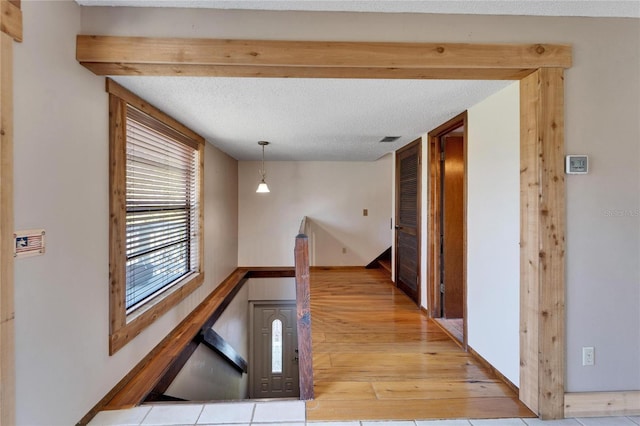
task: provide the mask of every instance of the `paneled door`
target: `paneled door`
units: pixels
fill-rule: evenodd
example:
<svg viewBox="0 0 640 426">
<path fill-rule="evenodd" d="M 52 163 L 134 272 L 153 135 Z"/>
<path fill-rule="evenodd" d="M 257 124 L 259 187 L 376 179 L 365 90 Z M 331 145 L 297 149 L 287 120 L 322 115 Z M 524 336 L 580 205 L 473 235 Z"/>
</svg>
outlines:
<svg viewBox="0 0 640 426">
<path fill-rule="evenodd" d="M 253 329 L 252 362 L 249 373 L 251 384 L 251 398 L 294 398 L 299 396 L 299 378 L 297 337 L 296 308 L 295 304 L 255 304 L 253 314 Z"/>
<path fill-rule="evenodd" d="M 421 139 L 419 138 L 396 152 L 396 213 L 395 236 L 395 284 L 419 305 L 420 302 L 420 223 Z"/>
</svg>

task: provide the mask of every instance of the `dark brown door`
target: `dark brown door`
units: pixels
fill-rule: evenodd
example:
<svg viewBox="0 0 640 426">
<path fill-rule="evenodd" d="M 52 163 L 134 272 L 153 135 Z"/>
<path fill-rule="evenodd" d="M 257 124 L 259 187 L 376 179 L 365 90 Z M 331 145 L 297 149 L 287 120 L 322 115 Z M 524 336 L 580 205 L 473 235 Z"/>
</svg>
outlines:
<svg viewBox="0 0 640 426">
<path fill-rule="evenodd" d="M 396 152 L 396 202 L 395 251 L 396 255 L 395 278 L 396 285 L 418 304 L 420 297 L 419 283 L 420 271 L 420 229 L 419 225 L 420 215 L 420 165 L 421 139 L 417 139 Z"/>
<path fill-rule="evenodd" d="M 442 168 L 442 198 L 442 268 L 441 272 L 442 282 L 441 290 L 442 294 L 443 318 L 463 318 L 463 242 L 464 198 L 464 143 L 463 136 L 443 136 L 441 149 L 443 153 Z"/>
</svg>

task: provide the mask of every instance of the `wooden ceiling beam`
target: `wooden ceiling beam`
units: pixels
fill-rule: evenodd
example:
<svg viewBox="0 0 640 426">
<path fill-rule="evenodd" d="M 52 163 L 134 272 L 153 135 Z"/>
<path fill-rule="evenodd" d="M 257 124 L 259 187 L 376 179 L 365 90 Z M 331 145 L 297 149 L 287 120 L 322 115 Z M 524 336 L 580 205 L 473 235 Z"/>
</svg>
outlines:
<svg viewBox="0 0 640 426">
<path fill-rule="evenodd" d="M 22 12 L 20 8 L 20 3 L 1 0 L 0 3 L 0 31 L 12 37 L 17 42 L 22 42 L 23 38 Z"/>
<path fill-rule="evenodd" d="M 300 67 L 239 65 L 152 64 L 144 63 L 112 63 L 80 62 L 84 66 L 99 76 L 155 76 L 210 77 L 243 77 L 266 78 L 334 78 L 373 79 L 422 79 L 469 80 L 520 80 L 536 70 L 530 69 L 506 69 L 434 68 L 430 69 L 412 68 L 376 68 L 368 67 L 350 68 L 328 67 Z"/>
<path fill-rule="evenodd" d="M 519 79 L 537 69 L 546 67 L 567 68 L 571 66 L 571 46 L 555 44 L 482 44 L 436 43 L 338 42 L 197 39 L 127 37 L 79 35 L 77 39 L 77 60 L 98 75 L 162 75 L 286 77 L 323 78 L 399 78 L 446 79 Z"/>
</svg>

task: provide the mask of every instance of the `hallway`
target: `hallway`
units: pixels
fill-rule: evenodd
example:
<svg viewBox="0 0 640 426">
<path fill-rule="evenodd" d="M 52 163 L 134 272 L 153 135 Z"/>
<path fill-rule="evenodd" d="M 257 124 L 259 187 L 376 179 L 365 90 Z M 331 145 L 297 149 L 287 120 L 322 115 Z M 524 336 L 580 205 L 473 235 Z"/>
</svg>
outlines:
<svg viewBox="0 0 640 426">
<path fill-rule="evenodd" d="M 382 269 L 355 269 L 315 270 L 311 271 L 311 306 L 315 400 L 307 402 L 307 420 L 395 420 L 461 418 L 499 418 L 532 417 L 533 413 L 528 410 L 505 384 L 497 379 L 475 359 L 463 351 L 406 296 L 394 287 Z"/>
</svg>

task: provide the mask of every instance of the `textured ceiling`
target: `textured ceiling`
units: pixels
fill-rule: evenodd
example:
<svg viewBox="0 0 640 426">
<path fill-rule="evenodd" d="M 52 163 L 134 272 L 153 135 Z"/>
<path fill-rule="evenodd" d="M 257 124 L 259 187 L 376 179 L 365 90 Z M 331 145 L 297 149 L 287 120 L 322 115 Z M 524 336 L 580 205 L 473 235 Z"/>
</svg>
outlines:
<svg viewBox="0 0 640 426">
<path fill-rule="evenodd" d="M 266 160 L 374 160 L 402 146 L 511 83 L 503 81 L 356 80 L 306 79 L 277 79 L 170 77 L 116 77 L 116 81 L 189 126 L 216 146 L 239 160 L 258 160 L 261 152 L 256 141 L 267 140 L 273 143 L 266 148 Z M 230 9 L 382 12 L 543 15 L 561 16 L 640 16 L 640 1 L 496 1 L 383 1 L 315 1 L 137 0 L 77 0 L 81 5 L 195 7 Z M 384 136 L 402 136 L 394 143 L 379 143 Z"/>
<path fill-rule="evenodd" d="M 325 0 L 76 0 L 80 5 L 101 6 L 194 7 L 222 9 L 320 11 L 374 12 L 393 13 L 426 13 L 459 14 L 511 15 L 609 17 L 640 17 L 640 2 L 636 0 L 619 1 L 615 0 L 493 0 L 385 0 L 364 1 Z"/>
<path fill-rule="evenodd" d="M 294 79 L 168 77 L 114 77 L 114 80 L 198 132 L 210 142 L 238 160 L 258 160 L 262 152 L 256 141 L 265 140 L 272 142 L 266 149 L 267 160 L 333 160 L 360 161 L 375 160 L 417 138 L 512 82 L 506 81 L 416 80 Z M 384 136 L 402 136 L 394 143 L 379 143 Z"/>
</svg>

